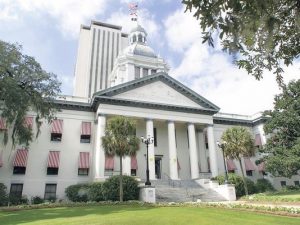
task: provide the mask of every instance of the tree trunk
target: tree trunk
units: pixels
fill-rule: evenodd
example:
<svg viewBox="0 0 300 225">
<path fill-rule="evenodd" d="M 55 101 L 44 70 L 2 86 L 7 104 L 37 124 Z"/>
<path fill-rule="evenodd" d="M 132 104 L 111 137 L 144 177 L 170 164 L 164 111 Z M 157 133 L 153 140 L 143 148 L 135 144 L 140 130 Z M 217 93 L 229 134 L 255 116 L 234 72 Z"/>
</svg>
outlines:
<svg viewBox="0 0 300 225">
<path fill-rule="evenodd" d="M 244 185 L 245 193 L 247 197 L 248 195 L 248 189 L 247 184 L 245 178 L 244 171 L 242 165 L 241 159 L 239 157 L 238 161 L 239 159 L 239 162 L 242 174 L 242 177 Z"/>
<path fill-rule="evenodd" d="M 120 195 L 120 202 L 123 202 L 123 179 L 122 168 L 123 170 L 122 165 L 122 158 L 124 157 L 120 156 L 120 174 L 119 179 L 120 185 L 119 183 Z"/>
</svg>

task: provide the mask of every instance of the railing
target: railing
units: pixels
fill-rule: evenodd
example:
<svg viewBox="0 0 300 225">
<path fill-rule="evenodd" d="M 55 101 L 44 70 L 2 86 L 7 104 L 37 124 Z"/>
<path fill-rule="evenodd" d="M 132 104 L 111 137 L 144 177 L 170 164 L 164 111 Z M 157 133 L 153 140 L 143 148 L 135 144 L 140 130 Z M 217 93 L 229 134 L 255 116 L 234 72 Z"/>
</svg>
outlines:
<svg viewBox="0 0 300 225">
<path fill-rule="evenodd" d="M 163 179 L 161 180 L 167 180 L 168 182 L 168 184 L 169 186 L 174 188 L 176 186 L 181 187 L 181 181 L 179 180 L 177 181 L 176 179 L 176 181 L 171 179 L 171 178 L 168 174 L 164 173 L 163 173 L 162 177 Z"/>
</svg>

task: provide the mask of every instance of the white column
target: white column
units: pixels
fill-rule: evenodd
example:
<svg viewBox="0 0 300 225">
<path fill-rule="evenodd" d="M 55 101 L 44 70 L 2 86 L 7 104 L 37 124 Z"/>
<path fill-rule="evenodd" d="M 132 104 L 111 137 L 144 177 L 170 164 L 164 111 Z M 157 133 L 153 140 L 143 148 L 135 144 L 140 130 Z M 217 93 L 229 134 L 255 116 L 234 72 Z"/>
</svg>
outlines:
<svg viewBox="0 0 300 225">
<path fill-rule="evenodd" d="M 207 158 L 206 153 L 205 142 L 204 135 L 203 131 L 198 131 L 197 134 L 198 138 L 199 154 L 200 164 L 200 168 L 201 172 L 208 172 Z"/>
<path fill-rule="evenodd" d="M 106 116 L 102 114 L 99 114 L 98 116 L 98 120 L 96 136 L 95 144 L 96 144 L 95 151 L 95 155 L 94 156 L 95 160 L 94 169 L 95 167 L 94 175 L 94 179 L 104 179 L 105 161 L 105 155 L 104 150 L 102 146 L 102 138 L 105 134 Z"/>
<path fill-rule="evenodd" d="M 218 169 L 217 156 L 214 137 L 213 125 L 208 125 L 207 130 L 208 145 L 209 149 L 210 165 L 210 169 L 213 177 L 217 176 L 218 174 Z"/>
<path fill-rule="evenodd" d="M 188 125 L 188 129 L 189 147 L 190 158 L 191 174 L 191 178 L 194 179 L 198 178 L 199 176 L 198 158 L 197 152 L 196 139 L 195 131 L 195 127 L 193 123 L 189 123 Z"/>
<path fill-rule="evenodd" d="M 148 149 L 148 153 L 149 171 L 149 179 L 151 180 L 155 180 L 155 158 L 154 147 L 154 143 L 150 144 L 149 143 Z M 146 138 L 151 137 L 151 138 L 153 137 L 154 139 L 153 128 L 153 120 L 151 119 L 147 119 L 146 122 Z"/>
<path fill-rule="evenodd" d="M 169 162 L 170 178 L 174 180 L 178 180 L 178 176 L 177 159 L 176 141 L 175 132 L 175 126 L 174 121 L 168 121 L 168 134 L 169 152 Z"/>
<path fill-rule="evenodd" d="M 131 158 L 130 156 L 126 156 L 122 158 L 123 162 L 122 161 L 123 168 L 123 175 L 125 175 L 130 176 L 131 174 Z"/>
</svg>

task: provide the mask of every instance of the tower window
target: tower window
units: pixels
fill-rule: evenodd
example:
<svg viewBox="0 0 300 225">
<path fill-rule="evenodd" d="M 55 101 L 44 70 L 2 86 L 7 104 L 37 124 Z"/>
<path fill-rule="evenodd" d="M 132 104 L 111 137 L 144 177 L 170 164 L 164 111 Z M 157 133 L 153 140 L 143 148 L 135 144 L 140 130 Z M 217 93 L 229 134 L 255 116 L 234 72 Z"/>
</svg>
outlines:
<svg viewBox="0 0 300 225">
<path fill-rule="evenodd" d="M 139 34 L 138 37 L 138 42 L 143 42 L 143 38 L 141 34 Z"/>
<path fill-rule="evenodd" d="M 133 43 L 136 42 L 136 35 L 133 35 L 132 40 Z"/>
</svg>

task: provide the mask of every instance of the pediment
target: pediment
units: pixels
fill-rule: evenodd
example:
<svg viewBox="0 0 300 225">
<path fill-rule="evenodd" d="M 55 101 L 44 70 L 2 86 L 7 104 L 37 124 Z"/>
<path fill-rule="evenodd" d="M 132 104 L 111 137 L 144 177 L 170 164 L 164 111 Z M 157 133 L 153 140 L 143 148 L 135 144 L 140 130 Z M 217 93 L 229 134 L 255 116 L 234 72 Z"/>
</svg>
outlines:
<svg viewBox="0 0 300 225">
<path fill-rule="evenodd" d="M 198 94 L 167 74 L 165 73 L 156 73 L 158 74 L 151 75 L 124 83 L 98 92 L 93 95 L 92 103 L 94 108 L 101 102 L 111 102 L 111 104 L 129 105 L 134 105 L 147 108 L 147 107 L 152 108 L 171 109 L 182 111 L 191 111 L 195 112 L 197 111 L 210 114 L 214 114 L 219 111 L 220 108 Z"/>
<path fill-rule="evenodd" d="M 200 109 L 204 108 L 197 103 L 179 92 L 172 87 L 169 86 L 161 81 L 155 81 L 155 82 L 147 84 L 141 87 L 138 87 L 128 91 L 112 96 L 114 98 L 128 100 L 146 102 L 159 104 L 170 105 L 182 106 L 194 108 L 200 108 Z"/>
</svg>

